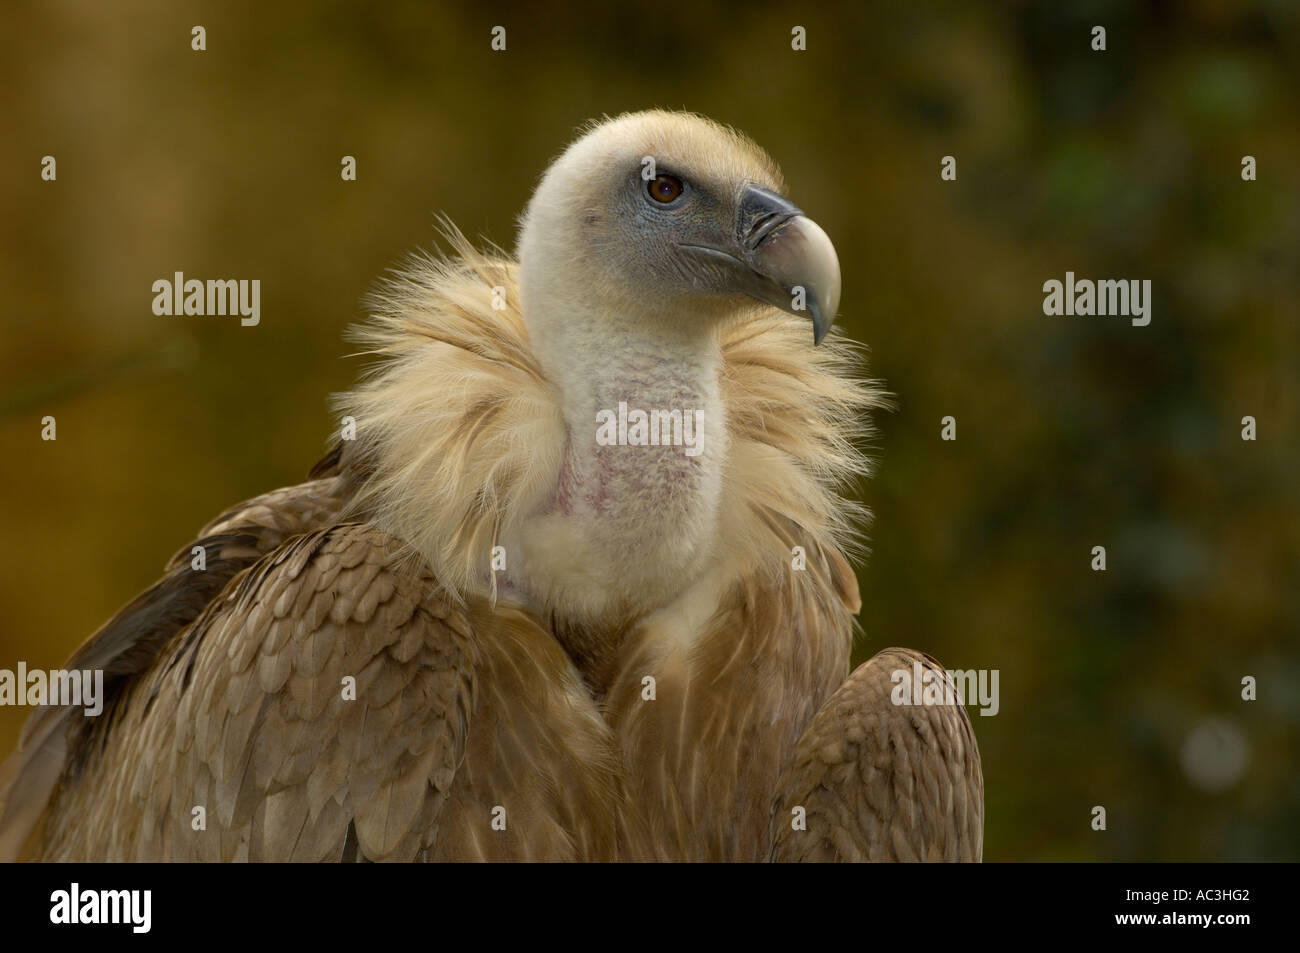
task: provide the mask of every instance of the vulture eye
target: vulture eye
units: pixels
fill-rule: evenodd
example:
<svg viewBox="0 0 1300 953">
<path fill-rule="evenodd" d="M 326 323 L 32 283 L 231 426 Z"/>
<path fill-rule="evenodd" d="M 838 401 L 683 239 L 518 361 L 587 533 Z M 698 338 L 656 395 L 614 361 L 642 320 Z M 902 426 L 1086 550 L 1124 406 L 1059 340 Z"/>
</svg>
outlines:
<svg viewBox="0 0 1300 953">
<path fill-rule="evenodd" d="M 648 182 L 648 190 L 650 197 L 660 203 L 671 203 L 683 193 L 683 184 L 679 178 L 665 174 L 661 174 Z"/>
</svg>

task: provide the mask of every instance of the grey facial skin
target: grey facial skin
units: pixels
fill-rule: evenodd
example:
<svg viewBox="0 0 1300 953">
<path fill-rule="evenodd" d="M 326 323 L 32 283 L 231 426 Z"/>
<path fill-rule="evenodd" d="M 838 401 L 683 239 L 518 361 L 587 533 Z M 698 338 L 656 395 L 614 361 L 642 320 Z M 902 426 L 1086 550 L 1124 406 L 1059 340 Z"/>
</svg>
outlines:
<svg viewBox="0 0 1300 953">
<path fill-rule="evenodd" d="M 714 314 L 721 315 L 734 311 L 733 297 L 746 296 L 812 320 L 815 345 L 825 338 L 837 315 L 841 289 L 841 273 L 835 249 L 825 232 L 785 197 L 750 180 L 740 183 L 697 180 L 662 163 L 657 170 L 679 181 L 681 193 L 669 201 L 658 201 L 649 193 L 653 183 L 640 177 L 641 167 L 621 171 L 611 182 L 607 206 L 613 213 L 593 207 L 580 209 L 583 232 L 592 251 L 589 266 L 609 285 L 663 302 L 669 311 L 691 298 L 688 310 L 703 314 L 700 298 L 716 299 Z"/>
<path fill-rule="evenodd" d="M 708 265 L 714 287 L 732 293 L 744 294 L 793 314 L 805 313 L 813 320 L 814 344 L 820 344 L 830 329 L 837 313 L 841 288 L 841 274 L 835 249 L 825 231 L 784 197 L 748 183 L 737 197 L 734 230 L 724 241 L 678 242 L 679 248 Z"/>
</svg>

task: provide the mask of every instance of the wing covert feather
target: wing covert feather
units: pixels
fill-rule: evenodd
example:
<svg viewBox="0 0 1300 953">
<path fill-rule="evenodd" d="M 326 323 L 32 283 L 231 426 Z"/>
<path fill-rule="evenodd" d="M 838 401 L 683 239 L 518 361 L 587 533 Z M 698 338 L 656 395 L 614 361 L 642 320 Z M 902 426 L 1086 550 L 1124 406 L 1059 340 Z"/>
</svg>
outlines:
<svg viewBox="0 0 1300 953">
<path fill-rule="evenodd" d="M 348 481 L 343 474 L 322 470 L 320 477 L 303 484 L 277 489 L 231 507 L 202 529 L 194 540 L 182 547 L 169 562 L 165 576 L 126 605 L 79 647 L 63 668 L 104 671 L 104 695 L 112 698 L 151 666 L 177 633 L 191 624 L 237 574 L 294 536 L 326 526 L 340 510 Z M 53 790 L 77 752 L 68 748 L 68 734 L 80 732 L 81 711 L 49 705 L 35 711 L 24 726 L 19 747 L 0 767 L 0 861 L 16 859 L 32 849 L 33 836 L 46 813 Z M 203 547 L 206 565 L 202 572 L 191 569 L 194 548 Z"/>
<path fill-rule="evenodd" d="M 368 524 L 344 524 L 296 537 L 240 574 L 124 693 L 111 715 L 94 721 L 76 742 L 78 770 L 62 779 L 43 841 L 42 859 L 254 861 L 533 859 L 614 859 L 622 790 L 612 738 L 572 664 L 554 639 L 525 613 L 475 600 L 455 602 L 401 542 Z M 207 826 L 195 830 L 197 807 L 202 807 Z M 493 827 L 496 807 L 504 809 L 502 828 Z M 86 824 L 86 817 L 107 818 L 108 824 Z"/>
<path fill-rule="evenodd" d="M 65 779 L 45 842 L 45 859 L 84 857 L 137 860 L 337 860 L 353 823 L 360 855 L 370 860 L 413 859 L 436 838 L 438 816 L 461 758 L 474 694 L 474 648 L 464 610 L 454 608 L 428 572 L 401 555 L 399 543 L 370 526 L 345 524 L 297 537 L 237 577 L 129 692 L 106 720 L 92 725 L 81 746 L 97 749 L 74 778 Z M 115 822 L 93 831 L 82 820 L 93 812 Z M 194 830 L 196 807 L 204 808 L 207 829 Z M 355 680 L 355 699 L 344 693 L 347 677 Z"/>
</svg>

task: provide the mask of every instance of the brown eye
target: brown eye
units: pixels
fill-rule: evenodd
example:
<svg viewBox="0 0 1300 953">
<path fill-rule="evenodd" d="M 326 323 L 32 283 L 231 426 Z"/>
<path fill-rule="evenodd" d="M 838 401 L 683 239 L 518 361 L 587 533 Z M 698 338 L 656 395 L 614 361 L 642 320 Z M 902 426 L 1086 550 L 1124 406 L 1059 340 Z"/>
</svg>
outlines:
<svg viewBox="0 0 1300 953">
<path fill-rule="evenodd" d="M 681 195 L 683 190 L 683 184 L 678 178 L 665 174 L 660 174 L 648 183 L 648 190 L 651 197 L 662 204 L 671 202 Z"/>
</svg>

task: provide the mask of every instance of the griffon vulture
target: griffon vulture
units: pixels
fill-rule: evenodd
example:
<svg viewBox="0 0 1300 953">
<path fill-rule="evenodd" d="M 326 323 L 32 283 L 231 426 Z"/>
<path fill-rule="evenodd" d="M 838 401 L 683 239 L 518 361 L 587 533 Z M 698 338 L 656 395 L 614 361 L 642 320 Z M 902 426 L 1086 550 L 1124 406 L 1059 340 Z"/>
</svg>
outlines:
<svg viewBox="0 0 1300 953">
<path fill-rule="evenodd" d="M 980 859 L 983 787 L 975 739 L 961 705 L 893 705 L 891 673 L 937 662 L 893 648 L 848 674 L 858 587 L 847 559 L 864 516 L 840 491 L 867 467 L 855 444 L 880 393 L 857 377 L 853 346 L 827 334 L 838 307 L 841 271 L 828 235 L 786 198 L 777 166 L 749 139 L 698 116 L 656 111 L 621 116 L 589 127 L 546 171 L 522 220 L 516 258 L 476 251 L 449 226 L 454 257 L 416 259 L 383 285 L 360 337 L 380 363 L 338 406 L 356 421 L 355 440 L 340 440 L 304 481 L 226 510 L 180 550 L 159 582 L 126 606 L 73 655 L 66 668 L 103 670 L 107 703 L 99 718 L 55 706 L 35 711 L 3 773 L 0 856 L 56 860 L 233 860 Z M 205 547 L 206 570 L 191 569 L 191 547 Z"/>
</svg>

